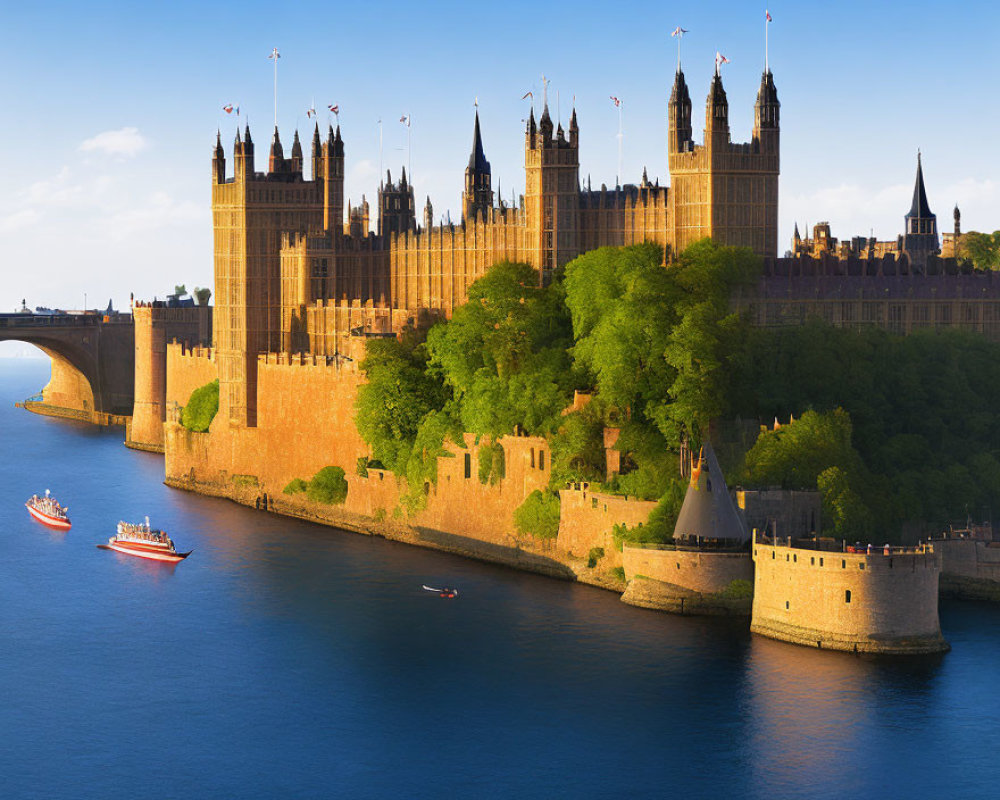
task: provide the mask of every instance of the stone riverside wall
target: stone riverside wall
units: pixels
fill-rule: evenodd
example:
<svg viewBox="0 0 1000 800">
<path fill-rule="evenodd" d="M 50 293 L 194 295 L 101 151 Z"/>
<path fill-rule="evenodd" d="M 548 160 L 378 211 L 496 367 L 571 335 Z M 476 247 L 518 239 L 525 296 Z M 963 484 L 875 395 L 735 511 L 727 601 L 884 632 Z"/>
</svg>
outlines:
<svg viewBox="0 0 1000 800">
<path fill-rule="evenodd" d="M 614 541 L 613 530 L 615 525 L 623 524 L 631 528 L 644 524 L 658 504 L 654 501 L 644 501 L 591 491 L 588 483 L 577 483 L 560 491 L 561 513 L 557 544 L 559 548 L 579 558 L 586 559 L 591 549 L 596 547 L 603 548 L 605 555 L 600 565 L 604 570 L 622 566 L 622 556 Z"/>
<path fill-rule="evenodd" d="M 930 545 L 884 556 L 880 549 L 871 555 L 811 550 L 764 543 L 757 538 L 751 547 L 756 570 L 751 631 L 772 638 L 822 648 L 862 652 L 896 654 L 941 652 L 949 649 L 941 633 L 938 612 L 938 584 L 941 565 L 941 556 Z"/>
<path fill-rule="evenodd" d="M 1000 543 L 969 539 L 935 539 L 932 546 L 940 553 L 942 562 L 940 583 L 941 593 L 948 596 L 996 601 L 1000 601 Z"/>
<path fill-rule="evenodd" d="M 258 426 L 238 429 L 218 415 L 207 434 L 190 432 L 178 424 L 176 408 L 186 402 L 191 391 L 215 378 L 216 365 L 210 351 L 167 345 L 167 388 L 168 420 L 164 423 L 167 484 L 337 526 L 617 589 L 624 590 L 624 582 L 610 571 L 616 560 L 603 559 L 594 569 L 585 566 L 590 548 L 603 545 L 608 554 L 615 552 L 607 536 L 614 524 L 644 522 L 654 504 L 603 495 L 598 513 L 591 507 L 592 495 L 568 491 L 561 523 L 573 532 L 574 552 L 567 552 L 557 539 L 544 541 L 518 532 L 513 520 L 515 511 L 533 491 L 548 487 L 552 459 L 546 441 L 541 437 L 503 436 L 498 441 L 504 452 L 503 478 L 483 484 L 479 477 L 479 455 L 491 440 L 466 434 L 461 443 L 446 443 L 447 454 L 438 458 L 438 481 L 425 487 L 426 503 L 419 511 L 406 506 L 407 484 L 386 470 L 368 469 L 366 476 L 357 475 L 357 459 L 370 454 L 354 423 L 355 398 L 363 378 L 355 363 L 326 357 L 269 355 L 258 360 Z M 294 478 L 308 480 L 321 468 L 333 465 L 343 467 L 350 490 L 342 506 L 325 506 L 309 501 L 304 494 L 286 495 L 281 490 Z"/>
<path fill-rule="evenodd" d="M 57 352 L 47 347 L 41 346 L 41 348 L 51 360 L 51 378 L 42 391 L 43 403 L 56 409 L 69 410 L 81 412 L 79 418 L 88 420 L 96 407 L 92 387 L 84 374 Z M 57 413 L 53 416 L 63 416 Z"/>
<path fill-rule="evenodd" d="M 628 587 L 622 599 L 629 604 L 687 614 L 749 615 L 751 610 L 751 595 L 749 590 L 754 580 L 753 563 L 748 553 L 722 553 L 700 552 L 651 547 L 637 547 L 625 545 L 621 554 Z M 734 592 L 733 581 L 743 581 L 750 585 L 738 588 L 748 590 L 741 596 Z"/>
</svg>

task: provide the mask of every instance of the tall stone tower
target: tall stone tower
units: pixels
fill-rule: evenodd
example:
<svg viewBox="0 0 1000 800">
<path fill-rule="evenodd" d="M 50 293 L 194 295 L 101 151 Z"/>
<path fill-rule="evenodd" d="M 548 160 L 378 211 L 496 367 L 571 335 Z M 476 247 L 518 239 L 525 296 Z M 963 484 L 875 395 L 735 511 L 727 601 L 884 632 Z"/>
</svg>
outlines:
<svg viewBox="0 0 1000 800">
<path fill-rule="evenodd" d="M 214 235 L 215 309 L 213 337 L 220 382 L 219 423 L 252 427 L 256 425 L 257 354 L 279 349 L 280 311 L 280 249 L 282 232 L 304 232 L 321 228 L 324 220 L 324 181 L 303 181 L 301 147 L 292 147 L 292 158 L 285 159 L 277 129 L 269 153 L 269 173 L 254 172 L 254 145 L 247 125 L 242 141 L 238 132 L 234 148 L 234 176 L 230 179 L 225 178 L 225 161 L 218 140 L 213 156 L 212 206 Z"/>
<path fill-rule="evenodd" d="M 903 249 L 909 256 L 911 265 L 921 270 L 926 266 L 928 257 L 940 252 L 940 245 L 935 214 L 930 210 L 924 185 L 921 156 L 918 150 L 918 163 L 911 209 L 905 218 L 905 233 L 903 237 Z"/>
<path fill-rule="evenodd" d="M 379 188 L 379 208 L 378 231 L 380 236 L 389 236 L 402 233 L 416 229 L 415 201 L 413 187 L 408 184 L 405 167 L 403 167 L 400 181 L 394 185 L 391 179 L 391 174 L 387 171 L 385 184 Z"/>
<path fill-rule="evenodd" d="M 494 194 L 491 187 L 491 171 L 489 162 L 485 156 L 481 135 L 478 109 L 475 116 L 474 135 L 471 155 L 465 173 L 465 188 L 463 194 L 463 221 L 473 222 L 480 213 L 485 216 L 493 206 Z"/>
<path fill-rule="evenodd" d="M 536 125 L 533 108 L 526 129 L 525 160 L 526 186 L 525 198 L 527 249 L 529 260 L 539 270 L 541 283 L 547 283 L 556 268 L 562 266 L 579 254 L 580 203 L 579 190 L 579 132 L 575 107 L 572 111 L 568 139 L 560 123 L 554 134 L 552 121 L 546 102 L 540 120 Z"/>
<path fill-rule="evenodd" d="M 718 244 L 749 247 L 763 256 L 777 256 L 777 214 L 780 141 L 779 102 L 770 70 L 763 74 L 755 108 L 755 120 L 752 141 L 744 144 L 731 142 L 728 99 L 717 67 L 707 96 L 704 144 L 696 145 L 692 140 L 691 102 L 683 71 L 677 70 L 668 109 L 668 162 L 671 184 L 668 200 L 675 253 L 679 252 L 698 239 L 711 236 Z"/>
</svg>

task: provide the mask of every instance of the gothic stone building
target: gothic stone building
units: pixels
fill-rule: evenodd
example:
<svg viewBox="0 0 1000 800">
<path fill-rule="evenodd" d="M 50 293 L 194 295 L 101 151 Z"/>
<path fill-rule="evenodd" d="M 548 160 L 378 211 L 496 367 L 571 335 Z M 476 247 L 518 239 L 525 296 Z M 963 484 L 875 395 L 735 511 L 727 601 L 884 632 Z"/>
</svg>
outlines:
<svg viewBox="0 0 1000 800">
<path fill-rule="evenodd" d="M 748 246 L 763 256 L 776 256 L 779 159 L 779 103 L 771 71 L 763 73 L 756 103 L 752 141 L 738 144 L 730 141 L 728 100 L 717 69 L 708 94 L 703 144 L 693 140 L 692 104 L 683 72 L 678 68 L 668 108 L 669 189 L 643 179 L 641 184 L 595 190 L 581 188 L 579 166 L 580 129 L 574 108 L 567 130 L 552 121 L 546 104 L 537 122 L 533 109 L 525 129 L 525 192 L 516 208 L 496 201 L 477 114 L 471 155 L 466 169 L 461 224 L 435 226 L 429 197 L 419 226 L 413 190 L 404 173 L 396 184 L 389 175 L 379 188 L 377 232 L 371 231 L 368 204 L 344 206 L 345 149 L 339 126 L 322 141 L 317 125 L 311 143 L 310 178 L 305 178 L 303 150 L 296 132 L 288 159 L 275 128 L 265 174 L 254 169 L 254 144 L 248 127 L 234 143 L 232 176 L 228 176 L 221 139 L 217 139 L 212 163 L 215 287 L 214 345 L 220 380 L 220 414 L 238 427 L 256 425 L 256 374 L 259 353 L 308 351 L 318 355 L 345 355 L 350 336 L 386 334 L 420 318 L 447 315 L 464 302 L 469 285 L 500 259 L 531 263 L 546 282 L 554 270 L 589 249 L 650 241 L 661 244 L 669 255 L 706 236 L 726 245 Z"/>
</svg>

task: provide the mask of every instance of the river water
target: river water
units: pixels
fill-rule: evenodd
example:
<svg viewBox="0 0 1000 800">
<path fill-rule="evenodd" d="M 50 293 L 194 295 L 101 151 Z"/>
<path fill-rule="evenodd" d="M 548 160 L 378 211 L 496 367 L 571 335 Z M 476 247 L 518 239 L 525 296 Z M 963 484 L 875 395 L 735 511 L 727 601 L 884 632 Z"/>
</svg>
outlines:
<svg viewBox="0 0 1000 800">
<path fill-rule="evenodd" d="M 39 417 L 12 406 L 48 380 L 45 361 L 0 360 L 0 737 L 0 797 L 11 798 L 348 797 L 352 798 L 749 797 L 995 797 L 1000 795 L 1000 700 L 995 689 L 1000 655 L 1000 606 L 949 602 L 942 607 L 943 630 L 955 649 L 943 657 L 879 660 L 801 648 L 748 635 L 745 622 L 683 618 L 627 607 L 612 593 L 253 511 L 229 502 L 165 488 L 161 456 L 125 450 L 120 432 Z M 174 568 L 97 549 L 121 518 L 139 521 L 146 513 L 194 555 Z M 71 532 L 53 533 L 29 519 L 22 502 L 47 487 L 70 508 Z M 448 601 L 420 589 L 423 583 L 458 586 L 461 596 Z"/>
</svg>

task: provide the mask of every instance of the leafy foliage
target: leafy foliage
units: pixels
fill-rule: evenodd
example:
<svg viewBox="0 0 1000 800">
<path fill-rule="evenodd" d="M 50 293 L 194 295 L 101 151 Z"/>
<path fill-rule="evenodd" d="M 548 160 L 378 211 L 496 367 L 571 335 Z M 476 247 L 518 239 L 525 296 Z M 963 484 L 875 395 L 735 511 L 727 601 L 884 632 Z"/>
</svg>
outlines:
<svg viewBox="0 0 1000 800">
<path fill-rule="evenodd" d="M 215 380 L 193 391 L 187 404 L 183 409 L 181 416 L 181 425 L 189 430 L 197 432 L 206 432 L 218 411 L 219 405 L 219 381 Z"/>
<path fill-rule="evenodd" d="M 359 389 L 356 405 L 356 421 L 359 432 L 371 448 L 373 456 L 397 474 L 405 474 L 418 433 L 425 418 L 443 407 L 449 395 L 439 378 L 427 370 L 427 352 L 418 335 L 410 332 L 397 339 L 373 339 L 368 342 L 365 357 L 360 366 L 366 374 L 367 383 Z"/>
<path fill-rule="evenodd" d="M 993 271 L 1000 270 L 1000 231 L 996 231 L 991 234 L 971 231 L 962 236 L 958 257 L 971 261 L 976 270 Z"/>
<path fill-rule="evenodd" d="M 544 540 L 555 538 L 558 533 L 560 514 L 560 496 L 554 492 L 534 490 L 515 511 L 514 516 L 515 525 L 520 533 Z"/>
<path fill-rule="evenodd" d="M 284 487 L 282 491 L 284 494 L 291 495 L 302 493 L 306 491 L 308 487 L 308 483 L 304 480 L 300 478 L 295 478 Z"/>
<path fill-rule="evenodd" d="M 345 502 L 348 491 L 348 486 L 343 468 L 333 466 L 328 466 L 318 471 L 309 482 L 306 492 L 310 500 L 330 505 L 338 505 Z"/>
<path fill-rule="evenodd" d="M 530 433 L 543 433 L 553 428 L 572 393 L 571 363 L 566 350 L 571 343 L 570 324 L 559 283 L 540 289 L 537 272 L 525 264 L 500 262 L 470 286 L 468 302 L 456 310 L 451 320 L 434 326 L 428 335 L 427 346 L 431 364 L 454 394 L 463 428 L 476 434 L 504 435 L 518 425 Z"/>
<path fill-rule="evenodd" d="M 494 485 L 505 477 L 505 459 L 503 447 L 497 442 L 480 446 L 478 453 L 478 475 L 480 483 Z"/>
</svg>

